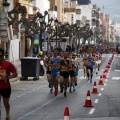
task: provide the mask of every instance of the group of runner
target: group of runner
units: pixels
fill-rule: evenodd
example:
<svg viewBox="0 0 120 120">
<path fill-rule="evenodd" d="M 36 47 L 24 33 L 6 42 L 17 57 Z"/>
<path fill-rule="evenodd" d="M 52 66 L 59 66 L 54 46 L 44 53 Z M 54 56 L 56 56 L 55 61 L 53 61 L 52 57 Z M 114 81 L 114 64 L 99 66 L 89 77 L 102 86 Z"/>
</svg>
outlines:
<svg viewBox="0 0 120 120">
<path fill-rule="evenodd" d="M 78 78 L 78 76 L 79 70 L 81 66 L 80 62 L 76 56 L 76 54 L 74 53 L 62 51 L 59 52 L 56 50 L 53 51 L 51 51 L 49 56 L 45 59 L 45 66 L 47 70 L 46 72 L 48 81 L 49 83 L 50 93 L 53 93 L 53 89 L 54 91 L 54 95 L 57 96 L 58 94 L 59 84 L 60 86 L 60 93 L 64 93 L 65 98 L 67 96 L 66 93 L 68 86 L 70 94 L 73 90 L 73 93 L 76 89 Z M 101 61 L 101 55 L 98 50 L 93 53 L 91 52 L 90 51 L 88 55 L 86 52 L 83 58 L 83 62 L 84 76 L 87 80 L 88 82 L 89 80 L 91 84 L 92 83 L 93 71 L 94 67 L 96 70 L 96 74 L 98 74 L 99 68 Z"/>
</svg>

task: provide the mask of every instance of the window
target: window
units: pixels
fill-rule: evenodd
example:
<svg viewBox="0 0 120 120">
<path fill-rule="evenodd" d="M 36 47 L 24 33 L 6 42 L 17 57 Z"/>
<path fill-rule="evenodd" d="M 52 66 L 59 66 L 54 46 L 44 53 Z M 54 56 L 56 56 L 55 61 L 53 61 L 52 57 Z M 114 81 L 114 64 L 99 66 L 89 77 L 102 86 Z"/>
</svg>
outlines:
<svg viewBox="0 0 120 120">
<path fill-rule="evenodd" d="M 64 7 L 67 8 L 68 8 L 68 2 L 65 2 L 65 3 Z"/>
<path fill-rule="evenodd" d="M 79 25 L 80 25 L 80 20 L 76 20 L 76 24 Z"/>
<path fill-rule="evenodd" d="M 81 14 L 81 9 L 76 9 L 76 14 Z"/>
<path fill-rule="evenodd" d="M 92 22 L 95 23 L 96 21 L 96 19 L 92 19 Z"/>
</svg>

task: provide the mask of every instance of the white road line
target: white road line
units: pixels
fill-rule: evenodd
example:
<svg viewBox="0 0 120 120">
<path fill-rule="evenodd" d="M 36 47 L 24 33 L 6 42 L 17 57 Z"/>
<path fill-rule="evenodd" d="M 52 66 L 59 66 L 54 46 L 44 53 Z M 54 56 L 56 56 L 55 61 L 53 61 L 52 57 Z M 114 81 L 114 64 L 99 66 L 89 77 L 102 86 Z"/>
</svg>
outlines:
<svg viewBox="0 0 120 120">
<path fill-rule="evenodd" d="M 108 85 L 106 84 L 105 82 L 104 86 Z"/>
<path fill-rule="evenodd" d="M 99 75 L 98 77 L 94 78 L 96 79 L 100 79 Z"/>
<path fill-rule="evenodd" d="M 92 108 L 89 113 L 89 114 L 93 114 L 95 110 L 95 108 Z"/>
<path fill-rule="evenodd" d="M 120 77 L 112 77 L 112 80 L 120 80 Z"/>
<path fill-rule="evenodd" d="M 103 94 L 99 93 L 98 96 L 101 96 Z"/>
<path fill-rule="evenodd" d="M 13 98 L 10 100 L 15 100 L 17 98 Z"/>
<path fill-rule="evenodd" d="M 33 91 L 30 91 L 26 93 L 31 93 Z"/>
<path fill-rule="evenodd" d="M 116 72 L 120 72 L 120 70 L 115 70 Z"/>
<path fill-rule="evenodd" d="M 95 99 L 94 103 L 98 103 L 99 100 L 97 99 Z"/>
<path fill-rule="evenodd" d="M 101 88 L 101 91 L 105 90 L 103 89 L 105 88 Z"/>
</svg>

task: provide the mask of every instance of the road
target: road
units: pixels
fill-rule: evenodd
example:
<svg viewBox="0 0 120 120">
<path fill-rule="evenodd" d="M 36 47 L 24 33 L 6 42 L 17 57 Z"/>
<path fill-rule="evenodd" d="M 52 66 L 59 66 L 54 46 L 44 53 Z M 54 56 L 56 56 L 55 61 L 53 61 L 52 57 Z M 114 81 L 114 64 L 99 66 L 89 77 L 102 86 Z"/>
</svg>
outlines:
<svg viewBox="0 0 120 120">
<path fill-rule="evenodd" d="M 71 93 L 67 92 L 67 97 L 65 98 L 63 94 L 59 93 L 60 94 L 56 97 L 55 98 L 54 94 L 50 94 L 47 81 L 46 76 L 41 77 L 40 80 L 36 81 L 32 81 L 32 78 L 28 81 L 19 81 L 13 84 L 12 85 L 12 93 L 10 101 L 11 107 L 11 120 L 63 120 L 64 109 L 68 106 L 70 114 L 70 120 L 120 120 L 120 67 L 120 57 L 115 56 L 112 63 L 111 67 L 107 75 L 107 79 L 103 80 L 105 84 L 105 85 L 97 85 L 97 87 L 99 94 L 92 94 L 91 92 L 91 99 L 93 107 L 83 107 L 84 103 L 85 105 L 86 95 L 88 90 L 92 91 L 93 87 L 93 84 L 91 84 L 84 79 L 83 74 L 83 69 L 81 68 L 79 72 L 79 77 L 77 89 L 76 91 Z M 99 73 L 97 76 L 94 71 L 94 76 L 93 80 L 97 82 L 98 84 L 99 78 L 99 76 L 103 74 L 103 70 L 104 70 L 111 56 L 110 54 L 106 55 L 103 55 L 102 62 Z M 2 120 L 4 120 L 5 116 L 5 111 L 2 103 L 1 109 L 2 113 Z"/>
</svg>

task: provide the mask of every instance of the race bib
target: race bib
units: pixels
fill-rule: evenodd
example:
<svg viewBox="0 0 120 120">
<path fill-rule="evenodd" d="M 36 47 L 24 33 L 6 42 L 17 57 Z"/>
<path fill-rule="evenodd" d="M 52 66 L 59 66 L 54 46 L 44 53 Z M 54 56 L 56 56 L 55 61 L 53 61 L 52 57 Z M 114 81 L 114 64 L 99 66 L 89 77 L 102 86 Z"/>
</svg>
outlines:
<svg viewBox="0 0 120 120">
<path fill-rule="evenodd" d="M 0 70 L 0 78 L 1 80 L 1 76 L 6 75 L 6 71 L 4 70 Z"/>
</svg>

